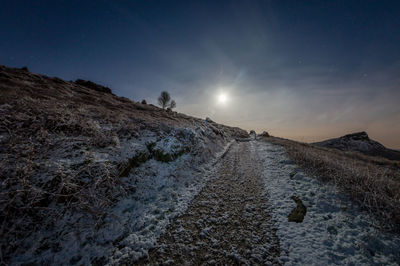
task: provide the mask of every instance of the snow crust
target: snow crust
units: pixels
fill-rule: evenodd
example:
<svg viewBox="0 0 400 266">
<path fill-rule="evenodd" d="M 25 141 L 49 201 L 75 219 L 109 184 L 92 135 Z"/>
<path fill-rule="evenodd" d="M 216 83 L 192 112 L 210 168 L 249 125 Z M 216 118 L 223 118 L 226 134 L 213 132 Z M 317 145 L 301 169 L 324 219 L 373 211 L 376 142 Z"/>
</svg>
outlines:
<svg viewBox="0 0 400 266">
<path fill-rule="evenodd" d="M 280 243 L 281 250 L 280 263 L 287 265 L 325 265 L 329 264 L 348 265 L 363 265 L 367 264 L 392 265 L 400 265 L 400 241 L 399 236 L 381 232 L 374 228 L 374 220 L 367 213 L 363 212 L 346 197 L 340 194 L 332 184 L 322 183 L 315 179 L 304 174 L 288 157 L 283 147 L 264 142 L 251 142 L 251 150 L 257 153 L 258 160 L 263 169 L 263 180 L 265 187 L 265 191 L 269 196 L 269 201 L 271 205 Z M 295 202 L 290 198 L 294 195 L 298 196 L 307 208 L 307 213 L 302 223 L 288 222 L 288 215 L 296 206 Z"/>
<path fill-rule="evenodd" d="M 120 217 L 116 226 L 115 220 L 112 222 L 115 233 L 128 230 L 110 260 L 110 264 L 119 264 L 125 262 L 133 262 L 148 254 L 148 250 L 156 245 L 156 240 L 164 231 L 169 222 L 176 216 L 184 213 L 192 199 L 198 194 L 208 180 L 213 177 L 214 173 L 212 166 L 214 162 L 220 158 L 233 142 L 229 142 L 220 151 L 216 152 L 216 156 L 206 164 L 195 167 L 192 163 L 194 159 L 188 155 L 184 155 L 171 164 L 162 163 L 151 160 L 139 168 L 135 169 L 130 173 L 130 177 L 134 178 L 137 187 L 137 191 L 134 197 L 123 200 L 114 208 L 113 212 L 116 217 Z M 163 141 L 165 150 L 175 147 L 172 141 Z"/>
<path fill-rule="evenodd" d="M 45 177 L 49 173 L 61 168 L 65 175 L 75 175 L 74 165 L 83 163 L 86 157 L 90 157 L 90 164 L 102 166 L 98 171 L 102 172 L 106 170 L 104 166 L 108 165 L 111 171 L 113 166 L 126 161 L 140 153 L 149 153 L 147 145 L 154 142 L 154 148 L 163 152 L 172 154 L 184 149 L 184 153 L 170 162 L 162 162 L 152 158 L 130 170 L 129 176 L 119 178 L 124 187 L 134 188 L 134 191 L 118 197 L 116 203 L 107 211 L 107 215 L 102 222 L 94 220 L 89 216 L 78 212 L 66 211 L 52 228 L 44 228 L 30 235 L 24 242 L 25 252 L 13 257 L 11 263 L 18 265 L 22 263 L 67 265 L 74 264 L 98 264 L 119 265 L 123 263 L 132 263 L 147 254 L 148 250 L 154 246 L 157 239 L 172 219 L 185 211 L 188 205 L 193 198 L 213 175 L 213 165 L 226 151 L 234 140 L 230 142 L 224 137 L 218 136 L 204 123 L 204 127 L 193 128 L 173 128 L 166 132 L 142 131 L 138 138 L 125 139 L 113 138 L 113 146 L 102 148 L 94 148 L 89 151 L 77 148 L 77 144 L 81 144 L 84 140 L 67 140 L 59 143 L 60 147 L 52 155 L 52 159 L 47 162 L 46 172 L 38 173 Z"/>
</svg>

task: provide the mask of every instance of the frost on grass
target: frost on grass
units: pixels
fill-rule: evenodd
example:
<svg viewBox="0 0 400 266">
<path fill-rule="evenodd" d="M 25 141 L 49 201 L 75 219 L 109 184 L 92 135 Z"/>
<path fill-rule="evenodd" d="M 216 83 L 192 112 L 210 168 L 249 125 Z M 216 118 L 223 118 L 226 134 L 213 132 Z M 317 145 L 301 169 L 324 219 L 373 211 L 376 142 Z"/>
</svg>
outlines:
<svg viewBox="0 0 400 266">
<path fill-rule="evenodd" d="M 210 125 L 205 121 L 174 112 L 166 112 L 153 106 L 134 103 L 128 99 L 88 88 L 78 84 L 6 67 L 0 66 L 0 219 L 0 264 L 34 264 L 41 265 L 122 263 L 127 255 L 136 258 L 144 255 L 171 218 L 184 209 L 190 199 L 195 195 L 209 175 L 207 167 L 235 135 L 247 134 L 242 130 L 217 124 Z M 221 133 L 217 136 L 215 128 Z"/>
<path fill-rule="evenodd" d="M 252 149 L 256 152 L 264 170 L 263 176 L 266 192 L 269 196 L 269 202 L 272 206 L 274 218 L 281 247 L 281 254 L 280 259 L 281 263 L 309 265 L 325 265 L 329 264 L 352 265 L 368 264 L 391 265 L 398 265 L 400 261 L 400 239 L 398 235 L 385 233 L 376 229 L 374 218 L 363 212 L 348 198 L 339 193 L 333 185 L 320 182 L 306 175 L 290 160 L 282 147 L 264 142 L 252 143 Z M 297 207 L 293 197 L 301 200 L 307 210 L 302 223 L 296 223 L 288 221 L 288 215 Z"/>
<path fill-rule="evenodd" d="M 188 203 L 197 193 L 209 176 L 210 164 L 218 151 L 222 152 L 227 143 L 225 139 L 219 138 L 212 141 L 208 138 L 199 139 L 195 129 L 175 128 L 167 134 L 150 132 L 145 132 L 137 139 L 119 140 L 119 147 L 111 146 L 103 148 L 97 148 L 86 151 L 79 145 L 74 154 L 68 152 L 77 143 L 66 138 L 63 149 L 55 150 L 51 155 L 51 160 L 46 161 L 46 167 L 38 173 L 37 179 L 46 179 L 46 184 L 59 181 L 47 175 L 60 171 L 60 182 L 65 182 L 65 187 L 71 195 L 66 194 L 57 198 L 59 202 L 52 202 L 48 205 L 58 213 L 59 217 L 49 216 L 56 221 L 48 221 L 43 217 L 46 226 L 34 225 L 38 228 L 18 242 L 10 243 L 17 249 L 10 261 L 17 264 L 26 262 L 39 263 L 92 263 L 121 263 L 125 260 L 133 261 L 147 254 L 147 250 L 152 247 L 158 237 L 172 218 L 186 209 Z M 92 193 L 100 193 L 95 189 L 110 189 L 100 196 L 107 197 L 103 203 L 99 197 L 97 205 L 105 205 L 92 208 L 96 202 L 84 201 Z M 100 179 L 93 182 L 113 182 L 107 187 L 92 185 L 80 192 L 80 183 L 92 183 L 94 179 Z M 89 211 L 99 213 L 89 213 L 79 203 L 87 205 Z M 105 177 L 100 177 L 109 171 L 109 180 Z M 125 172 L 121 174 L 121 164 Z M 70 201 L 71 206 L 63 204 Z M 206 145 L 210 150 L 204 151 Z"/>
</svg>

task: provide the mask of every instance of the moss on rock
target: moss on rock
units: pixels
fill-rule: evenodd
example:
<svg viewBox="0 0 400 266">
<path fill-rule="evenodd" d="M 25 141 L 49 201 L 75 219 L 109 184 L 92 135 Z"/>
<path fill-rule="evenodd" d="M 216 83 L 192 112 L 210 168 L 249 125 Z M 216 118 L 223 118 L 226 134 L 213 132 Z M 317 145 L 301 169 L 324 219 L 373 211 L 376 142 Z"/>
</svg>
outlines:
<svg viewBox="0 0 400 266">
<path fill-rule="evenodd" d="M 158 161 L 165 162 L 170 162 L 176 160 L 177 158 L 190 151 L 190 148 L 188 147 L 184 148 L 182 148 L 177 151 L 173 153 L 165 153 L 161 150 L 157 149 L 158 150 L 152 150 L 152 152 L 151 153 L 153 158 Z"/>
<path fill-rule="evenodd" d="M 139 153 L 128 160 L 128 162 L 120 167 L 120 171 L 119 175 L 120 177 L 124 177 L 128 176 L 130 171 L 133 167 L 137 167 L 141 164 L 145 162 L 150 159 L 150 155 L 148 153 L 144 152 L 141 152 Z"/>
<path fill-rule="evenodd" d="M 139 166 L 147 161 L 151 159 L 158 161 L 167 163 L 175 160 L 179 157 L 186 153 L 190 152 L 190 147 L 185 147 L 178 150 L 173 153 L 166 153 L 160 149 L 155 149 L 156 142 L 146 142 L 147 151 L 140 152 L 128 160 L 128 162 L 121 164 L 119 174 L 120 177 L 124 177 L 128 176 L 131 169 Z"/>
</svg>

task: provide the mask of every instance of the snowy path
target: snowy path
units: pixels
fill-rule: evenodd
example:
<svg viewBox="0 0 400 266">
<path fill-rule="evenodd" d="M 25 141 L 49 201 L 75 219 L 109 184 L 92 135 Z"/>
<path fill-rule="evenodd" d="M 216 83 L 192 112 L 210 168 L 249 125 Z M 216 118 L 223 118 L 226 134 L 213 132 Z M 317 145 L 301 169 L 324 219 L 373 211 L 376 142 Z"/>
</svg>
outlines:
<svg viewBox="0 0 400 266">
<path fill-rule="evenodd" d="M 137 264 L 206 265 L 230 265 L 234 264 L 249 265 L 269 265 L 273 264 L 296 265 L 400 265 L 400 236 L 381 232 L 374 227 L 374 220 L 367 214 L 361 211 L 349 199 L 338 192 L 333 185 L 320 183 L 317 179 L 306 176 L 289 158 L 283 148 L 264 141 L 235 142 L 218 163 L 215 170 L 216 176 L 209 181 L 202 190 L 193 200 L 185 213 L 174 220 L 167 228 L 166 232 L 159 238 L 156 247 L 148 252 L 148 259 L 143 259 Z M 288 222 L 288 216 L 296 206 L 293 196 L 301 200 L 308 210 L 302 223 Z"/>
<path fill-rule="evenodd" d="M 139 262 L 145 264 L 158 264 L 162 263 L 195 265 L 202 264 L 230 264 L 234 263 L 247 264 L 276 264 L 280 252 L 279 244 L 271 218 L 268 199 L 265 194 L 259 168 L 253 155 L 249 149 L 249 142 L 234 143 L 230 149 L 217 166 L 217 176 L 206 185 L 189 207 L 184 215 L 177 218 L 168 228 L 165 234 L 159 239 L 157 247 L 149 252 L 148 260 Z"/>
</svg>

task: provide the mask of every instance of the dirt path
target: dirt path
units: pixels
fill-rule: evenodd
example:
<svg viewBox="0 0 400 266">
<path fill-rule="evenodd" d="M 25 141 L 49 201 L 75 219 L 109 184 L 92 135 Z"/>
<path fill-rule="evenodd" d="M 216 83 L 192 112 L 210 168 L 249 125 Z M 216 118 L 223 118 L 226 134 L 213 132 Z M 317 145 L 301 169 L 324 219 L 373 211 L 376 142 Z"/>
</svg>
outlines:
<svg viewBox="0 0 400 266">
<path fill-rule="evenodd" d="M 241 142 L 233 144 L 226 155 L 217 166 L 217 177 L 208 183 L 192 203 L 185 214 L 177 218 L 168 228 L 158 241 L 158 246 L 150 251 L 147 259 L 141 260 L 138 264 L 182 264 L 186 265 L 243 264 L 278 264 L 277 259 L 280 252 L 279 243 L 273 223 L 271 219 L 267 195 L 265 195 L 258 165 L 249 149 L 249 142 Z"/>
</svg>

